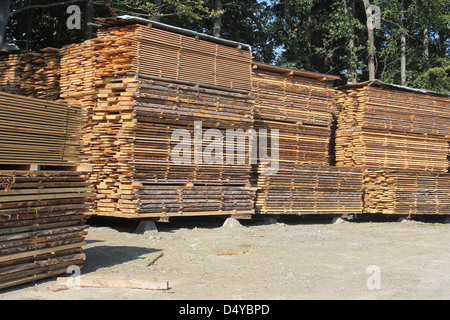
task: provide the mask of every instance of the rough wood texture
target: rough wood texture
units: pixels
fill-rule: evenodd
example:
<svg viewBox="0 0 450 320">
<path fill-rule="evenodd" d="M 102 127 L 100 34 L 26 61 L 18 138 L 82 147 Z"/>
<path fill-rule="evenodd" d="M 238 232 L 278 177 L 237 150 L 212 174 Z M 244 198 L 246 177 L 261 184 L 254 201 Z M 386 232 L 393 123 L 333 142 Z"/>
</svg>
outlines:
<svg viewBox="0 0 450 320">
<path fill-rule="evenodd" d="M 258 182 L 258 186 L 256 206 L 256 212 L 259 214 L 332 214 L 336 215 L 361 214 L 363 205 L 362 201 L 363 171 L 359 169 L 321 165 L 292 164 L 290 165 L 285 165 L 279 169 L 276 175 L 260 175 Z M 264 167 L 260 166 L 260 173 Z"/>
<path fill-rule="evenodd" d="M 92 165 L 90 180 L 96 188 L 96 198 L 92 210 L 93 214 L 132 217 L 201 213 L 243 211 L 248 214 L 252 209 L 252 196 L 243 187 L 249 184 L 251 167 L 246 154 L 246 163 L 214 163 L 194 163 L 194 121 L 201 121 L 201 134 L 213 128 L 225 137 L 226 129 L 241 129 L 245 131 L 253 127 L 252 102 L 250 88 L 251 57 L 249 52 L 202 40 L 190 39 L 186 36 L 140 25 L 108 26 L 99 31 L 98 38 L 62 48 L 61 77 L 62 98 L 69 102 L 79 101 L 90 111 L 82 152 L 88 164 Z M 174 163 L 170 153 L 177 143 L 172 140 L 172 133 L 177 129 L 185 130 L 190 136 L 189 158 L 192 163 Z M 177 199 L 170 197 L 162 201 L 158 195 L 142 195 L 146 188 L 153 188 L 162 195 L 161 187 L 176 191 Z M 196 200 L 190 202 L 188 193 L 182 191 L 185 184 L 195 184 Z M 229 189 L 242 196 L 243 200 L 227 201 Z M 215 73 L 209 78 L 209 63 L 215 64 Z M 238 80 L 232 83 L 225 80 L 232 75 Z M 172 73 L 164 71 L 166 67 L 175 68 Z M 202 145 L 202 152 L 209 143 L 205 141 Z M 244 64 L 249 76 L 243 74 Z M 196 70 L 198 75 L 191 74 L 191 70 Z M 177 55 L 170 55 L 172 49 Z"/>
<path fill-rule="evenodd" d="M 254 62 L 253 71 L 253 93 L 255 97 L 255 106 L 254 111 L 255 129 L 279 130 L 279 169 L 275 174 L 265 175 L 263 170 L 268 166 L 261 164 L 255 166 L 255 182 L 257 187 L 256 214 L 328 214 L 345 215 L 362 213 L 362 201 L 361 196 L 363 176 L 361 170 L 357 170 L 330 166 L 330 142 L 332 135 L 333 118 L 338 114 L 334 100 L 336 92 L 329 81 L 335 79 L 331 76 L 272 66 Z"/>
<path fill-rule="evenodd" d="M 92 195 L 92 188 L 89 187 L 83 174 L 77 172 L 49 171 L 0 171 L 0 289 L 28 282 L 66 272 L 66 268 L 70 265 L 82 266 L 85 256 L 82 252 L 84 242 L 88 205 L 87 201 Z"/>
<path fill-rule="evenodd" d="M 450 133 L 450 99 L 448 95 L 436 94 L 386 85 L 379 82 L 370 82 L 352 86 L 345 86 L 337 102 L 340 112 L 336 137 L 336 157 L 338 165 L 364 167 L 368 168 L 407 169 L 440 172 L 447 172 L 448 168 L 449 141 Z"/>
<path fill-rule="evenodd" d="M 80 160 L 81 143 L 80 139 L 84 125 L 84 111 L 80 106 L 70 105 L 4 93 L 0 93 L 0 165 L 7 164 L 15 165 L 20 164 L 59 165 L 77 165 Z"/>
<path fill-rule="evenodd" d="M 282 72 L 276 67 L 254 62 L 252 78 L 253 82 L 253 91 L 255 99 L 254 115 L 255 119 L 264 119 L 329 127 L 333 120 L 333 115 L 337 115 L 337 110 L 334 100 L 336 92 L 329 80 L 335 79 L 335 77 L 328 79 L 323 75 L 316 73 L 307 74 L 297 70 L 283 68 Z M 299 71 L 301 75 L 296 75 Z"/>
<path fill-rule="evenodd" d="M 252 76 L 253 84 L 255 128 L 259 130 L 264 129 L 270 134 L 271 130 L 279 130 L 279 162 L 296 163 L 329 164 L 329 148 L 333 118 L 337 111 L 333 100 L 336 93 L 330 82 L 322 81 L 320 74 L 312 73 L 307 73 L 297 70 L 277 67 L 265 64 L 254 62 Z"/>
<path fill-rule="evenodd" d="M 132 71 L 139 73 L 177 80 L 184 80 L 236 89 L 251 90 L 251 63 L 252 55 L 250 51 L 215 43 L 179 33 L 169 31 L 147 25 L 135 24 L 124 26 L 113 26 L 105 24 L 108 36 L 123 37 L 125 30 L 127 40 L 132 41 L 133 46 L 128 48 L 132 49 L 133 60 L 125 59 L 124 63 L 131 67 Z M 119 48 L 110 53 L 122 53 L 123 48 Z M 98 36 L 103 39 L 104 35 L 101 29 Z"/>
<path fill-rule="evenodd" d="M 450 215 L 450 174 L 446 174 L 408 171 L 391 171 L 387 170 L 371 171 L 367 170 L 365 173 L 364 186 L 364 212 L 374 214 L 390 214 L 413 215 Z"/>
<path fill-rule="evenodd" d="M 55 100 L 59 98 L 59 74 L 60 68 L 59 64 L 60 58 L 58 49 L 50 48 L 46 48 L 38 52 L 32 52 L 16 54 L 6 54 L 0 55 L 0 90 L 8 93 L 25 95 L 31 97 L 39 98 L 49 100 Z"/>
</svg>

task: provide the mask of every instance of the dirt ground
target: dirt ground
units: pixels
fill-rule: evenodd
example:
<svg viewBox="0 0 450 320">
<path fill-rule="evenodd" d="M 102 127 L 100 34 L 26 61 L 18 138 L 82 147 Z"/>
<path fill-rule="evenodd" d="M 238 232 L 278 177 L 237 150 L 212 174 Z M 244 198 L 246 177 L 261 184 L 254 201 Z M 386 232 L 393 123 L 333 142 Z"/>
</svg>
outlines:
<svg viewBox="0 0 450 320">
<path fill-rule="evenodd" d="M 327 218 L 319 221 L 300 218 L 283 218 L 272 224 L 262 221 L 242 221 L 242 226 L 229 227 L 223 225 L 223 219 L 199 220 L 191 219 L 157 224 L 159 230 L 157 234 L 135 234 L 136 222 L 89 220 L 89 227 L 84 251 L 87 257 L 81 272 L 81 278 L 94 278 L 169 281 L 169 290 L 114 289 L 108 288 L 72 288 L 61 291 L 54 278 L 0 291 L 0 300 L 24 300 L 29 299 L 62 300 L 82 299 L 95 300 L 139 300 L 143 299 L 162 300 L 181 299 L 188 300 L 235 299 L 240 300 L 323 299 L 450 299 L 450 225 L 437 221 L 348 221 L 332 224 Z M 164 254 L 152 265 L 147 265 L 160 254 Z"/>
</svg>

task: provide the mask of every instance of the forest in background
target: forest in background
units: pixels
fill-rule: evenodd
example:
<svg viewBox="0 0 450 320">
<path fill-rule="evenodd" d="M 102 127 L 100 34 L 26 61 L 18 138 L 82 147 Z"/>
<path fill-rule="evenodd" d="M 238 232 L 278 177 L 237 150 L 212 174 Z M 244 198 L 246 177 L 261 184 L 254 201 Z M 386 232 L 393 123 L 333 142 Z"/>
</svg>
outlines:
<svg viewBox="0 0 450 320">
<path fill-rule="evenodd" d="M 340 84 L 377 79 L 390 83 L 431 90 L 450 94 L 450 3 L 446 0 L 252 0 L 73 0 L 66 1 L 33 0 L 0 0 L 0 44 L 15 43 L 22 51 L 36 51 L 45 47 L 57 47 L 95 37 L 95 18 L 123 15 L 133 15 L 252 45 L 255 60 L 287 67 L 342 76 Z M 71 5 L 78 5 L 81 13 L 81 29 L 69 29 L 66 24 L 70 15 L 66 8 Z M 377 13 L 373 8 L 379 8 L 376 28 L 371 27 L 373 14 Z"/>
</svg>

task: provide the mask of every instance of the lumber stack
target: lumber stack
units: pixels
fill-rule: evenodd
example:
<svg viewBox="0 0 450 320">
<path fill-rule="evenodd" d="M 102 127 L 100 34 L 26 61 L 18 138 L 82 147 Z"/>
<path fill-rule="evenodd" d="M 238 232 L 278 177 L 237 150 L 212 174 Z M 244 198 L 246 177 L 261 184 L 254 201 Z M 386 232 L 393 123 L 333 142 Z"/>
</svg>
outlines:
<svg viewBox="0 0 450 320">
<path fill-rule="evenodd" d="M 80 106 L 54 102 L 5 93 L 0 93 L 0 164 L 8 165 L 47 165 L 72 166 L 77 165 L 80 159 L 80 152 L 81 146 L 80 139 L 84 125 L 84 111 Z"/>
<path fill-rule="evenodd" d="M 252 74 L 253 84 L 253 89 L 255 96 L 255 118 L 298 123 L 322 126 L 328 126 L 332 120 L 332 116 L 336 114 L 337 110 L 333 100 L 336 93 L 330 81 L 338 79 L 338 77 L 322 74 L 274 66 L 258 62 L 253 62 L 253 70 Z"/>
<path fill-rule="evenodd" d="M 363 207 L 362 198 L 363 176 L 363 170 L 355 168 L 337 167 L 325 165 L 300 165 L 290 164 L 279 168 L 277 174 L 273 175 L 264 175 L 262 171 L 265 167 L 260 165 L 260 177 L 258 180 L 258 188 L 256 206 L 257 212 L 261 214 L 325 214 L 338 215 L 361 214 Z"/>
<path fill-rule="evenodd" d="M 267 65 L 260 63 L 253 63 L 253 88 L 255 99 L 254 117 L 256 129 L 266 129 L 269 135 L 272 130 L 278 130 L 279 134 L 278 154 L 279 158 L 279 169 L 275 172 L 266 172 L 268 168 L 274 165 L 261 162 L 257 167 L 256 182 L 257 189 L 256 212 L 260 214 L 332 214 L 337 215 L 360 214 L 362 210 L 362 191 L 363 175 L 362 170 L 349 168 L 338 168 L 330 165 L 330 145 L 332 134 L 333 119 L 338 114 L 334 100 L 336 92 L 330 81 L 336 79 L 332 76 Z"/>
<path fill-rule="evenodd" d="M 91 195 L 91 188 L 87 186 L 86 178 L 81 173 L 73 171 L 0 171 L 0 289 L 49 277 L 59 274 L 66 273 L 68 266 L 73 265 L 81 266 L 85 258 L 82 248 L 84 244 L 86 215 L 88 205 L 85 200 Z"/>
<path fill-rule="evenodd" d="M 58 49 L 52 48 L 45 48 L 38 52 L 31 52 L 22 54 L 24 65 L 21 77 L 21 94 L 28 96 L 49 100 L 58 100 L 60 91 L 59 86 L 59 75 L 60 65 L 59 67 L 60 58 Z"/>
<path fill-rule="evenodd" d="M 405 169 L 421 170 L 436 172 L 447 172 L 448 162 L 447 156 L 449 152 L 448 140 L 450 135 L 450 101 L 448 96 L 437 94 L 429 94 L 411 90 L 401 89 L 375 81 L 357 85 L 343 87 L 342 92 L 337 102 L 341 110 L 338 122 L 338 129 L 336 135 L 336 156 L 338 165 L 370 168 Z"/>
<path fill-rule="evenodd" d="M 21 55 L 19 54 L 2 54 L 0 57 L 0 90 L 6 92 L 17 94 L 20 90 L 21 80 L 20 76 L 22 68 Z"/>
<path fill-rule="evenodd" d="M 448 95 L 422 90 L 386 84 L 376 80 L 355 85 L 344 86 L 337 102 L 340 112 L 336 137 L 336 157 L 338 165 L 365 168 L 364 197 L 364 212 L 374 214 L 401 214 L 405 215 L 436 214 L 449 214 L 448 184 L 449 186 L 448 163 L 450 128 L 450 100 Z"/>
<path fill-rule="evenodd" d="M 450 174 L 425 172 L 380 170 L 378 171 L 368 171 L 365 173 L 364 186 L 364 211 L 368 213 L 395 214 L 410 215 L 450 215 Z"/>
<path fill-rule="evenodd" d="M 95 66 L 95 40 L 89 40 L 78 44 L 72 44 L 65 46 L 60 49 L 60 95 L 61 99 L 70 103 L 76 103 L 84 107 L 91 112 L 94 104 L 95 104 L 98 92 L 97 87 L 97 81 L 99 81 L 99 77 L 96 73 Z"/>
<path fill-rule="evenodd" d="M 142 185 L 135 189 L 126 190 L 122 189 L 120 191 L 121 198 L 119 199 L 118 204 L 112 214 L 117 217 L 160 217 L 200 215 L 252 214 L 254 209 L 254 191 L 244 186 L 223 185 L 215 186 L 189 184 L 185 185 Z M 98 204 L 99 209 L 104 211 L 100 214 L 107 215 L 108 207 L 103 201 Z M 118 213 L 117 207 L 120 209 Z"/>
<path fill-rule="evenodd" d="M 400 133 L 368 129 L 355 128 L 346 130 L 338 130 L 336 140 L 336 154 L 338 165 L 362 167 L 375 169 L 379 168 L 402 169 L 409 168 L 413 170 L 422 170 L 434 172 L 446 172 L 448 168 L 448 164 L 447 155 L 449 151 L 447 139 L 448 138 L 428 135 L 418 135 L 410 133 Z"/>
<path fill-rule="evenodd" d="M 96 189 L 96 196 L 92 214 L 137 218 L 179 215 L 253 213 L 253 204 L 254 191 L 248 188 L 251 167 L 248 161 L 226 163 L 224 153 L 212 163 L 208 163 L 202 158 L 196 162 L 198 149 L 202 154 L 211 143 L 206 137 L 213 130 L 214 134 L 225 137 L 227 130 L 238 129 L 247 130 L 253 126 L 252 104 L 250 88 L 251 52 L 241 49 L 193 37 L 140 24 L 125 24 L 107 23 L 98 31 L 98 38 L 86 43 L 61 49 L 63 65 L 79 71 L 74 73 L 61 71 L 61 87 L 65 89 L 62 97 L 68 101 L 77 97 L 80 92 L 86 92 L 89 98 L 83 102 L 90 110 L 83 153 L 92 167 L 90 178 Z M 174 161 L 172 151 L 181 144 L 185 146 L 183 162 Z M 171 135 L 177 132 L 183 132 L 187 137 L 182 143 Z M 227 77 L 235 77 L 236 81 L 226 81 Z M 94 80 L 89 82 L 83 80 L 90 77 Z M 234 201 L 230 195 L 236 195 Z M 210 69 L 211 63 L 215 69 Z M 242 157 L 248 159 L 248 154 Z"/>
<path fill-rule="evenodd" d="M 130 56 L 123 58 L 124 67 L 136 72 L 168 79 L 196 82 L 218 86 L 251 91 L 251 53 L 247 50 L 241 50 L 240 45 L 230 42 L 231 46 L 211 41 L 219 39 L 209 39 L 205 40 L 197 35 L 184 34 L 189 30 L 165 30 L 156 24 L 152 28 L 149 24 L 145 25 L 139 24 L 117 25 L 117 21 L 110 19 L 103 19 L 102 24 L 107 27 L 107 35 L 100 30 L 99 38 L 111 39 L 109 36 L 123 38 L 124 36 L 129 40 L 133 41 L 134 46 L 123 48 L 116 48 L 113 52 L 120 54 L 127 50 L 132 52 Z M 130 57 L 135 58 L 130 61 Z"/>
<path fill-rule="evenodd" d="M 5 93 L 0 93 L 0 284 L 0 289 L 36 280 L 66 272 L 68 265 L 82 266 L 84 258 L 82 248 L 85 231 L 85 223 L 92 191 L 85 174 L 76 170 L 80 159 L 81 139 L 84 126 L 84 112 L 82 107 Z"/>
<path fill-rule="evenodd" d="M 325 78 L 332 81 L 335 77 L 290 69 L 277 67 L 261 63 L 253 62 L 253 91 L 255 98 L 254 116 L 256 129 L 266 129 L 269 134 L 271 130 L 279 130 L 279 158 L 281 162 L 292 163 L 329 164 L 329 148 L 333 118 L 337 111 L 333 100 L 336 93 L 330 81 L 321 81 Z"/>
<path fill-rule="evenodd" d="M 59 64 L 60 58 L 58 49 L 52 48 L 45 48 L 38 52 L 32 52 L 4 55 L 0 56 L 0 91 L 49 100 L 57 100 L 59 97 L 59 74 L 60 68 Z"/>
</svg>

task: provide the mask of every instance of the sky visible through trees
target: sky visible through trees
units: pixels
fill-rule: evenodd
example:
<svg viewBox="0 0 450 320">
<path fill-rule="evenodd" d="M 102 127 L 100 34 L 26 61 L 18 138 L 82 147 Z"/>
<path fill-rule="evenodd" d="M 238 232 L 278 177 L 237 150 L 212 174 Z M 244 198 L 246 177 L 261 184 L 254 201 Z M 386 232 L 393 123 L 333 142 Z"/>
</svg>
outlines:
<svg viewBox="0 0 450 320">
<path fill-rule="evenodd" d="M 25 51 L 35 51 L 48 46 L 57 47 L 95 37 L 95 30 L 88 22 L 94 22 L 95 18 L 127 14 L 155 20 L 232 40 L 246 43 L 252 46 L 255 60 L 283 66 L 341 76 L 341 84 L 348 82 L 359 82 L 375 78 L 386 82 L 450 93 L 450 3 L 446 0 L 260 0 L 73 0 L 0 0 L 0 43 L 14 43 Z M 70 15 L 66 9 L 71 5 L 79 6 L 81 14 L 81 29 L 69 29 L 66 22 Z M 379 15 L 374 16 L 374 11 L 366 10 L 370 8 L 379 8 Z M 380 24 L 375 28 L 371 28 L 372 18 Z"/>
</svg>

